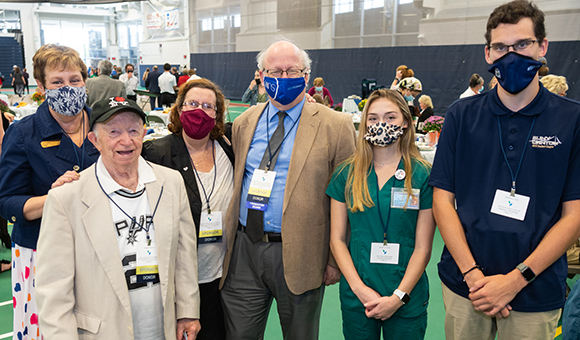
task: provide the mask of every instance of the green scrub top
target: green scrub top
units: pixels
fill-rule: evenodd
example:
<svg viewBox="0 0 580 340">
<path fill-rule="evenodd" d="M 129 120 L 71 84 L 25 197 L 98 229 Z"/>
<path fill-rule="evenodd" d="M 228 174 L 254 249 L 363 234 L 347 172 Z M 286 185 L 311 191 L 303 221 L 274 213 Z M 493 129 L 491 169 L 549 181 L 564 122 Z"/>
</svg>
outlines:
<svg viewBox="0 0 580 340">
<path fill-rule="evenodd" d="M 404 179 L 398 180 L 393 176 L 386 182 L 379 192 L 381 205 L 380 209 L 385 223 L 390 210 L 390 216 L 387 228 L 387 242 L 400 244 L 399 261 L 398 265 L 370 263 L 371 243 L 376 242 L 382 243 L 384 231 L 376 204 L 378 183 L 374 167 L 371 165 L 369 175 L 367 179 L 370 196 L 375 205 L 371 208 L 365 207 L 365 211 L 353 213 L 348 209 L 348 215 L 351 231 L 349 249 L 354 265 L 362 281 L 383 296 L 390 296 L 399 285 L 405 273 L 408 264 L 414 250 L 418 210 L 390 208 L 391 201 L 391 194 L 392 188 L 404 188 Z M 409 303 L 398 309 L 394 316 L 410 318 L 418 316 L 426 312 L 429 296 L 428 280 L 425 271 L 411 292 L 407 292 L 411 298 Z M 430 170 L 413 158 L 412 163 L 412 189 L 420 189 L 420 210 L 431 209 L 432 205 L 432 187 L 428 185 Z M 345 203 L 345 188 L 350 166 L 342 164 L 338 167 L 333 174 L 326 194 L 337 201 Z M 365 308 L 350 288 L 343 275 L 340 284 L 340 298 L 343 308 L 354 309 Z M 402 158 L 397 169 L 404 169 L 404 163 Z"/>
</svg>

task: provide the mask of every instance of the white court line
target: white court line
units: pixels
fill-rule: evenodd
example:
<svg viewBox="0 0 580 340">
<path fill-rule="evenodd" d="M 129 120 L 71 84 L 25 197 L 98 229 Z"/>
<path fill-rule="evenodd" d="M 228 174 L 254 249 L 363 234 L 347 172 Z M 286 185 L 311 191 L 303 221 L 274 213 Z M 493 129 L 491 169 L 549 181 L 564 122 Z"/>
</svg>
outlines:
<svg viewBox="0 0 580 340">
<path fill-rule="evenodd" d="M 13 332 L 9 332 L 11 333 L 7 333 L 0 335 L 0 339 L 11 338 L 13 336 Z"/>
<path fill-rule="evenodd" d="M 8 305 L 13 303 L 13 301 L 4 301 L 6 302 L 2 302 L 1 301 L 0 306 Z M 0 338 L 1 340 L 1 336 L 0 334 Z"/>
</svg>

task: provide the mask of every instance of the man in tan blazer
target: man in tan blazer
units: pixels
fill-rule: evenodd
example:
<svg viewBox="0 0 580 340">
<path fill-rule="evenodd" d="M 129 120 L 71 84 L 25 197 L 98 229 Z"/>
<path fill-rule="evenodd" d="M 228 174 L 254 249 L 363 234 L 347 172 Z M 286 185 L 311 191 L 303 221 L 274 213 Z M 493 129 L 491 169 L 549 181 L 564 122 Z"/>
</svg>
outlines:
<svg viewBox="0 0 580 340">
<path fill-rule="evenodd" d="M 336 283 L 341 275 L 329 251 L 330 218 L 329 201 L 325 191 L 333 169 L 354 152 L 355 131 L 350 116 L 305 100 L 305 85 L 308 80 L 311 62 L 306 52 L 289 42 L 279 41 L 257 56 L 261 79 L 267 90 L 270 102 L 252 107 L 236 119 L 233 125 L 232 136 L 235 156 L 234 195 L 231 201 L 226 220 L 228 247 L 224 262 L 222 281 L 222 297 L 226 322 L 226 338 L 231 339 L 262 339 L 272 298 L 276 299 L 285 339 L 317 339 L 324 286 Z M 275 177 L 269 198 L 253 195 L 252 175 L 257 182 L 273 173 Z M 247 205 L 265 210 L 248 209 Z"/>
<path fill-rule="evenodd" d="M 101 153 L 97 163 L 81 173 L 78 180 L 50 190 L 45 204 L 37 251 L 38 255 L 36 290 L 39 309 L 39 321 L 44 339 L 182 339 L 184 330 L 190 339 L 195 339 L 199 328 L 199 301 L 195 229 L 182 177 L 174 170 L 145 162 L 140 156 L 145 115 L 135 103 L 122 98 L 110 98 L 96 103 L 91 116 L 89 138 Z"/>
</svg>

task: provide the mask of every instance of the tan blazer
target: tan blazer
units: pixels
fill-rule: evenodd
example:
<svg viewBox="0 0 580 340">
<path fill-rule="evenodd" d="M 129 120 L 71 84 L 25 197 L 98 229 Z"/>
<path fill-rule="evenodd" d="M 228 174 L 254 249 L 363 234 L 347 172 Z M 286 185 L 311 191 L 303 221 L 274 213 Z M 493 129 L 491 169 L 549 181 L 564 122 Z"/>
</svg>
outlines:
<svg viewBox="0 0 580 340">
<path fill-rule="evenodd" d="M 111 214 L 110 201 L 97 184 L 94 165 L 82 172 L 78 181 L 50 190 L 45 204 L 37 251 L 36 292 L 39 314 L 40 329 L 45 339 L 134 339 L 131 305 Z M 199 318 L 199 296 L 197 278 L 196 235 L 184 184 L 181 175 L 173 170 L 152 164 L 157 181 L 145 185 L 152 211 L 163 186 L 163 192 L 154 220 L 155 233 L 158 255 L 158 263 L 164 313 L 165 339 L 176 339 L 176 320 L 182 318 Z"/>
<path fill-rule="evenodd" d="M 284 270 L 286 282 L 291 292 L 298 295 L 321 286 L 329 256 L 330 218 L 329 199 L 325 192 L 334 168 L 353 153 L 355 148 L 355 131 L 350 115 L 335 111 L 321 105 L 307 102 L 304 106 L 298 127 L 290 162 L 284 196 L 282 224 L 283 256 Z M 226 219 L 227 239 L 234 240 L 238 225 L 242 185 L 247 155 L 259 119 L 267 104 L 253 106 L 235 120 L 232 129 L 232 143 L 235 155 L 234 194 L 229 207 Z M 233 242 L 229 242 L 224 262 L 223 273 L 220 288 L 226 278 L 233 249 Z M 334 259 L 330 258 L 331 265 L 336 266 Z"/>
</svg>

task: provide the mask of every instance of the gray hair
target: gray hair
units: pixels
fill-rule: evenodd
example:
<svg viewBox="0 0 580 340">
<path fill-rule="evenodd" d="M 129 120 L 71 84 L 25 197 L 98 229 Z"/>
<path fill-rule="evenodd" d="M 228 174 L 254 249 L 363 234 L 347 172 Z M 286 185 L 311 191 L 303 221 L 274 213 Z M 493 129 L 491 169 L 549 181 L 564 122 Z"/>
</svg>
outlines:
<svg viewBox="0 0 580 340">
<path fill-rule="evenodd" d="M 112 72 L 112 68 L 113 66 L 111 62 L 107 60 L 100 60 L 98 64 L 100 75 L 103 75 L 110 76 Z"/>
<path fill-rule="evenodd" d="M 264 70 L 264 61 L 268 52 L 272 46 L 276 44 L 281 42 L 285 42 L 290 44 L 294 46 L 297 52 L 301 54 L 302 64 L 304 69 L 306 69 L 306 73 L 309 73 L 311 64 L 311 60 L 307 52 L 296 45 L 292 42 L 286 39 L 282 39 L 273 43 L 267 48 L 259 53 L 256 58 L 259 70 Z"/>
</svg>

